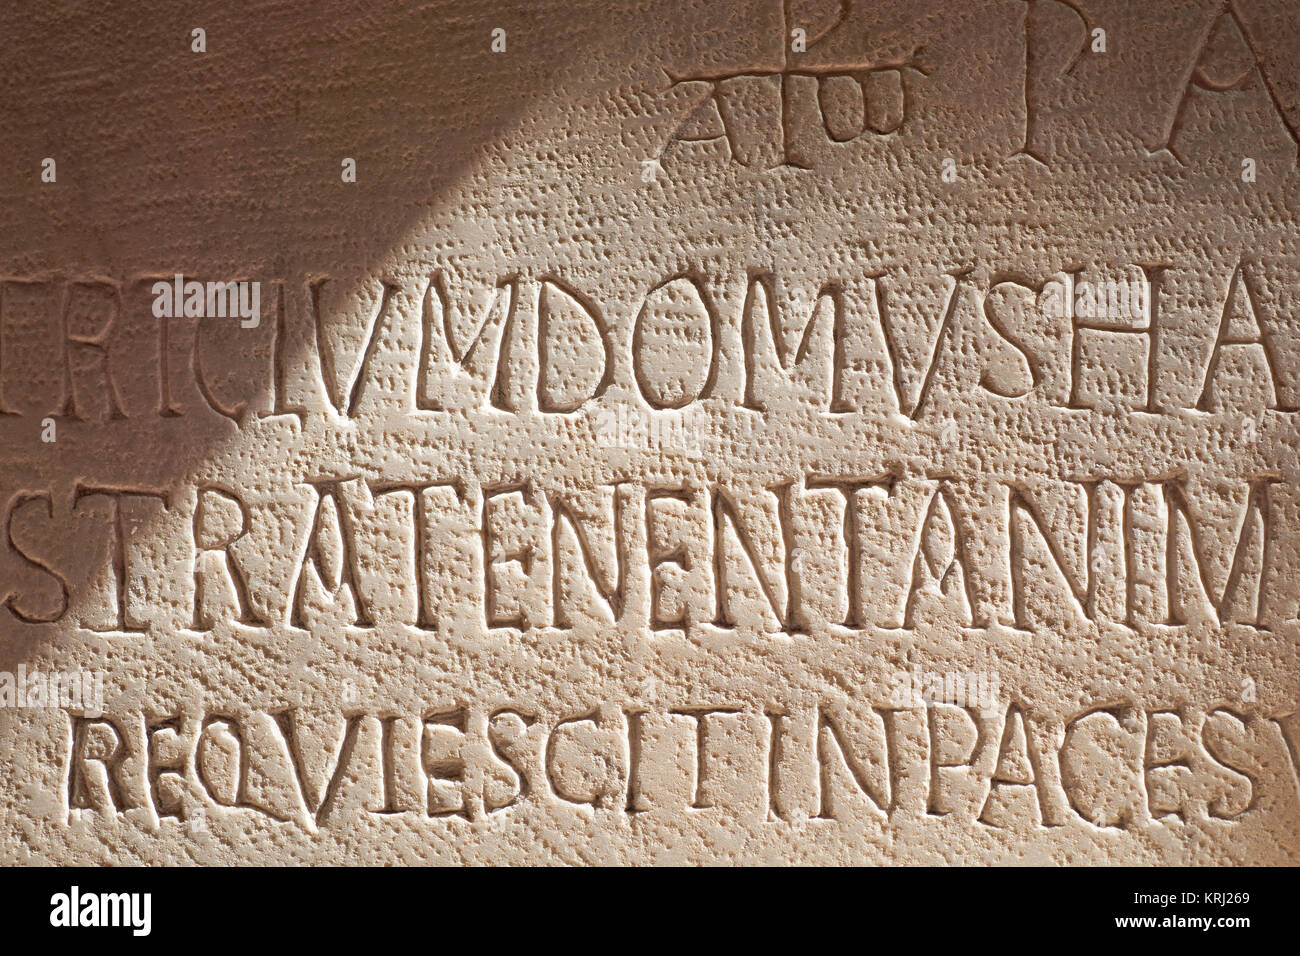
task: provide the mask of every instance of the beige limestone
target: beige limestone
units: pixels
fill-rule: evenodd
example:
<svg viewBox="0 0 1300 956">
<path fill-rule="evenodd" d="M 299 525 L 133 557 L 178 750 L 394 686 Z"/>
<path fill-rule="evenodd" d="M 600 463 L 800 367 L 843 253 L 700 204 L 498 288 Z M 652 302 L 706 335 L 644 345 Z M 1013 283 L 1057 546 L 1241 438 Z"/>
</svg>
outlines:
<svg viewBox="0 0 1300 956">
<path fill-rule="evenodd" d="M 339 3 L 145 12 L 59 3 L 5 10 L 0 195 L 0 669 L 10 680 L 0 717 L 0 859 L 7 863 L 760 863 L 1295 863 L 1300 855 L 1298 672 L 1300 338 L 1296 315 L 1300 13 L 1288 2 L 619 2 Z M 245 281 L 246 320 L 170 291 L 181 281 Z"/>
</svg>

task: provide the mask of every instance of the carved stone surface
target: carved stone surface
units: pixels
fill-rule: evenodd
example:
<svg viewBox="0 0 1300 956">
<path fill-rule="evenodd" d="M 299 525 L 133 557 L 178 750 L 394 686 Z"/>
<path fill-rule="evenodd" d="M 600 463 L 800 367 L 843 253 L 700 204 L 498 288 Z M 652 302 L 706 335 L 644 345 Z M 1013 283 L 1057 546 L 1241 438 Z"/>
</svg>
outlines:
<svg viewBox="0 0 1300 956">
<path fill-rule="evenodd" d="M 977 862 L 1292 863 L 1300 862 L 1300 585 L 1300 304 L 1296 303 L 1300 10 L 1283 0 L 1122 4 L 1090 0 L 320 3 L 256 14 L 212 9 L 203 23 L 60 3 L 1 11 L 0 245 L 0 859 L 7 863 L 266 862 Z"/>
</svg>

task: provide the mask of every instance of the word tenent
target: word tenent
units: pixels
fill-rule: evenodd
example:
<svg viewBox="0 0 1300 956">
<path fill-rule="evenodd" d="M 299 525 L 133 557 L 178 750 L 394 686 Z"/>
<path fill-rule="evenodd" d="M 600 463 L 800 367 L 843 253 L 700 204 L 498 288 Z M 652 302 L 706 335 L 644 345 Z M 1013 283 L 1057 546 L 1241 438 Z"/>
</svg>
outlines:
<svg viewBox="0 0 1300 956">
<path fill-rule="evenodd" d="M 65 512 L 50 491 L 13 497 L 4 516 L 6 538 L 23 563 L 19 586 L 2 598 L 9 615 L 30 624 L 62 621 L 77 596 L 80 626 L 103 632 L 138 633 L 165 627 L 398 627 L 435 631 L 473 618 L 486 629 L 572 628 L 577 619 L 649 629 L 735 628 L 743 618 L 762 631 L 808 634 L 830 627 L 908 629 L 939 620 L 979 629 L 1003 626 L 1033 632 L 1045 606 L 1086 626 L 1244 624 L 1264 631 L 1295 617 L 1295 601 L 1279 584 L 1288 573 L 1276 542 L 1282 477 L 1260 476 L 1237 487 L 1229 519 L 1210 520 L 1184 479 L 1043 481 L 1032 487 L 990 479 L 961 481 L 951 476 L 854 476 L 808 473 L 756 489 L 625 480 L 587 488 L 550 489 L 530 480 L 488 484 L 455 477 L 390 482 L 360 478 L 320 478 L 266 503 L 249 504 L 231 487 L 201 487 L 191 494 L 78 485 Z M 104 557 L 100 570 L 59 567 L 38 543 L 76 526 Z M 144 520 L 182 547 L 154 583 L 144 576 L 153 542 L 124 532 Z M 169 619 L 177 606 L 188 606 L 189 620 Z"/>
</svg>

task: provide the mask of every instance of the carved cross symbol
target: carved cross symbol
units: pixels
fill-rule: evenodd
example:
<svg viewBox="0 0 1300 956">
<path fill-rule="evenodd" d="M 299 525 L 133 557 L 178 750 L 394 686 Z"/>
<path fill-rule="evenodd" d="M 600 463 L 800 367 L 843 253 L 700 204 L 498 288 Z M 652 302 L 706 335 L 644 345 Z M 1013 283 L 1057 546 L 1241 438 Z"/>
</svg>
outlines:
<svg viewBox="0 0 1300 956">
<path fill-rule="evenodd" d="M 906 73 L 929 75 L 919 64 L 920 47 L 903 57 L 873 62 L 856 62 L 827 66 L 801 66 L 796 62 L 842 27 L 851 13 L 853 0 L 840 0 L 839 15 L 831 25 L 813 37 L 790 22 L 788 0 L 783 0 L 782 62 L 742 69 L 678 73 L 665 69 L 672 90 L 688 85 L 702 92 L 672 130 L 660 155 L 665 156 L 675 143 L 725 143 L 729 157 L 743 166 L 764 169 L 781 167 L 812 168 L 812 143 L 807 139 L 811 109 L 830 143 L 849 143 L 868 132 L 888 136 L 901 127 L 907 115 Z M 766 108 L 752 109 L 756 99 Z M 786 42 L 790 35 L 795 35 L 797 43 Z"/>
</svg>

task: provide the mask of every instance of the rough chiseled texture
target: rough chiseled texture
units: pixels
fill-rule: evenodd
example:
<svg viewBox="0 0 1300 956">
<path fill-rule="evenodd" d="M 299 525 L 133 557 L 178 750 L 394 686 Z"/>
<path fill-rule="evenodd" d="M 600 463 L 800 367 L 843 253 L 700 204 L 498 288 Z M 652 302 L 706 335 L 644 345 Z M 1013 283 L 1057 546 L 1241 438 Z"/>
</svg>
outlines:
<svg viewBox="0 0 1300 956">
<path fill-rule="evenodd" d="M 1299 568 L 1297 242 L 1300 13 L 1282 0 L 1130 4 L 1106 0 L 358 3 L 345 1 L 227 10 L 167 3 L 150 12 L 60 3 L 0 11 L 0 672 L 0 858 L 9 863 L 759 863 L 1292 863 L 1300 857 Z M 184 302 L 190 282 L 257 282 L 258 312 L 247 321 Z M 61 702 L 52 674 L 88 692 Z"/>
</svg>

